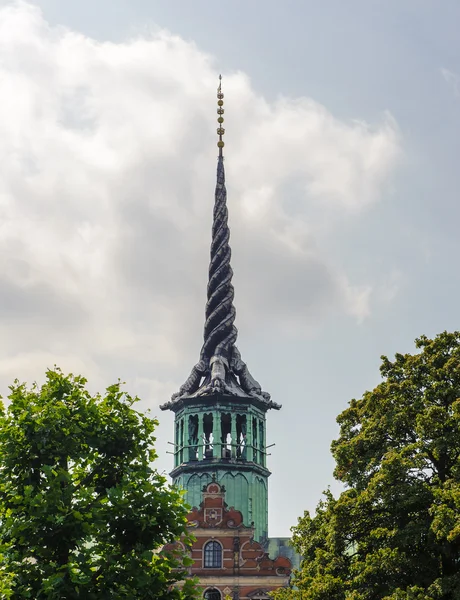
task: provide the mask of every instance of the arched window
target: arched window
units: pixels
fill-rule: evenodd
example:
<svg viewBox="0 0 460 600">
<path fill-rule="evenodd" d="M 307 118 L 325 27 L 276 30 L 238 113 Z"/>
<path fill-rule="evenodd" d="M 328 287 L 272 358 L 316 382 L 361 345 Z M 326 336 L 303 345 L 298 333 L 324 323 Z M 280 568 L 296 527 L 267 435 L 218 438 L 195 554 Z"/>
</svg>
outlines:
<svg viewBox="0 0 460 600">
<path fill-rule="evenodd" d="M 220 591 L 214 588 L 205 591 L 204 596 L 203 595 L 204 600 L 221 600 L 222 598 Z"/>
<path fill-rule="evenodd" d="M 222 568 L 222 547 L 220 543 L 216 541 L 210 541 L 205 544 L 204 549 L 204 568 Z M 210 596 L 211 600 L 214 598 Z M 218 598 L 220 599 L 220 595 Z"/>
</svg>

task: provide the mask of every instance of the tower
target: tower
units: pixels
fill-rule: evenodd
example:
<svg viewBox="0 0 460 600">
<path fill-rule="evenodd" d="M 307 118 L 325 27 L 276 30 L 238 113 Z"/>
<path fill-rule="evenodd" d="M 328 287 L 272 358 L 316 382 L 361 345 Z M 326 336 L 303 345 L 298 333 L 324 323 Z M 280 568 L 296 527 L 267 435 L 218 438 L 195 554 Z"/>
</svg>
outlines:
<svg viewBox="0 0 460 600">
<path fill-rule="evenodd" d="M 244 524 L 254 524 L 255 539 L 264 543 L 268 536 L 268 478 L 270 473 L 266 465 L 266 414 L 269 409 L 279 410 L 281 406 L 272 401 L 269 394 L 262 391 L 258 382 L 252 377 L 236 346 L 237 330 L 235 326 L 234 289 L 232 283 L 231 255 L 223 151 L 224 120 L 223 95 L 220 81 L 217 93 L 218 133 L 218 157 L 209 272 L 203 343 L 199 361 L 193 368 L 189 377 L 170 401 L 160 406 L 162 410 L 171 410 L 175 413 L 174 468 L 171 474 L 174 483 L 186 491 L 186 502 L 192 506 L 200 506 L 203 487 L 215 481 L 226 490 L 226 503 L 242 513 Z"/>
</svg>

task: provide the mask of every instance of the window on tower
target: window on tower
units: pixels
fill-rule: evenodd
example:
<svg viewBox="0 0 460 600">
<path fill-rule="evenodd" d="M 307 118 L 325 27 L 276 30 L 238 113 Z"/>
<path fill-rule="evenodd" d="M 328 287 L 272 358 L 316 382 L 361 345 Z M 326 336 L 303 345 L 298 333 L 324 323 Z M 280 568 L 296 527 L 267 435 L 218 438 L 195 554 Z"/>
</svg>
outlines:
<svg viewBox="0 0 460 600">
<path fill-rule="evenodd" d="M 184 421 L 183 417 L 180 421 L 180 431 L 179 438 L 180 436 L 179 443 L 179 464 L 182 464 L 184 457 L 183 453 L 184 451 Z"/>
<path fill-rule="evenodd" d="M 175 461 L 175 466 L 179 466 L 179 453 L 178 449 L 180 444 L 180 427 L 179 422 L 176 422 L 175 441 L 175 453 L 174 457 Z"/>
<path fill-rule="evenodd" d="M 199 419 L 198 415 L 190 415 L 188 423 L 188 440 L 189 454 L 188 461 L 196 461 L 198 458 L 198 449 L 199 437 L 198 435 Z"/>
<path fill-rule="evenodd" d="M 237 439 L 236 437 L 237 450 L 236 455 L 238 459 L 246 460 L 247 456 L 246 448 L 247 436 L 247 420 L 245 415 L 238 414 L 236 421 Z"/>
<path fill-rule="evenodd" d="M 221 416 L 221 432 L 222 454 L 222 458 L 230 459 L 232 455 L 232 445 L 234 441 L 231 437 L 231 425 L 232 421 L 230 413 L 222 413 Z"/>
<path fill-rule="evenodd" d="M 216 541 L 210 541 L 205 544 L 204 549 L 204 568 L 222 568 L 222 547 L 220 543 Z"/>
<path fill-rule="evenodd" d="M 208 414 L 204 414 L 203 421 L 204 437 L 205 441 L 204 458 L 206 459 L 213 458 L 214 441 L 213 424 L 213 417 L 212 412 Z"/>
<path fill-rule="evenodd" d="M 265 466 L 265 450 L 264 445 L 265 447 L 264 440 L 264 425 L 262 421 L 259 421 L 259 433 L 260 455 L 260 464 L 264 466 Z"/>
<path fill-rule="evenodd" d="M 252 421 L 252 430 L 253 452 L 253 459 L 255 463 L 259 463 L 259 447 L 258 434 L 258 430 L 257 423 L 258 425 L 258 420 L 254 417 Z"/>
</svg>

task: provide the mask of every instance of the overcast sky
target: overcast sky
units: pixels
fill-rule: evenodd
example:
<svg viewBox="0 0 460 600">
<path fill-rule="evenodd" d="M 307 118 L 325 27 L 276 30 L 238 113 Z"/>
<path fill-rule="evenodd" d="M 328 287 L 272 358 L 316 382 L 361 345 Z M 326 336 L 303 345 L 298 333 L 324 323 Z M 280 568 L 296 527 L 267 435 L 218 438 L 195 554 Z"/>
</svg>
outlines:
<svg viewBox="0 0 460 600">
<path fill-rule="evenodd" d="M 460 3 L 456 0 L 322 0 L 235 0 L 219 3 L 200 0 L 38 0 L 32 3 L 0 1 L 0 384 L 2 394 L 14 379 L 42 381 L 46 368 L 56 365 L 89 378 L 91 390 L 101 390 L 120 377 L 161 422 L 158 433 L 159 470 L 169 471 L 173 462 L 166 443 L 173 438 L 172 416 L 157 409 L 183 383 L 199 356 L 202 338 L 216 162 L 215 90 L 222 71 L 226 106 L 226 162 L 239 348 L 251 371 L 283 409 L 268 415 L 267 443 L 276 443 L 270 458 L 270 535 L 285 535 L 305 509 L 313 510 L 328 484 L 337 491 L 329 448 L 338 430 L 334 419 L 350 400 L 379 383 L 379 355 L 413 350 L 415 337 L 459 328 L 460 184 Z"/>
</svg>

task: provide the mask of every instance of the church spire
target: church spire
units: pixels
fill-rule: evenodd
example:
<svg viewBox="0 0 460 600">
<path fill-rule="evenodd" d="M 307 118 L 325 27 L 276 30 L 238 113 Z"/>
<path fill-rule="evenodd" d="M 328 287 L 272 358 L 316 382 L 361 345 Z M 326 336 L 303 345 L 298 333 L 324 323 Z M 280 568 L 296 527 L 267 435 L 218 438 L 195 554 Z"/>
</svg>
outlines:
<svg viewBox="0 0 460 600">
<path fill-rule="evenodd" d="M 162 410 L 172 408 L 184 398 L 207 396 L 218 394 L 254 398 L 268 408 L 282 408 L 270 399 L 270 395 L 262 391 L 258 382 L 252 377 L 235 344 L 237 337 L 237 330 L 234 324 L 236 312 L 233 302 L 234 290 L 232 283 L 233 272 L 230 264 L 231 254 L 229 243 L 230 233 L 228 225 L 227 195 L 226 191 L 223 150 L 224 146 L 223 136 L 226 132 L 223 127 L 224 117 L 224 95 L 222 91 L 222 77 L 219 75 L 219 85 L 217 91 L 218 150 L 217 177 L 213 215 L 212 238 L 204 332 L 204 338 L 199 361 L 192 370 L 189 377 L 177 393 L 173 394 L 171 401 L 161 406 Z"/>
<path fill-rule="evenodd" d="M 230 264 L 231 254 L 229 243 L 230 233 L 228 225 L 227 195 L 226 191 L 223 152 L 224 143 L 222 139 L 225 130 L 222 126 L 224 120 L 223 95 L 221 85 L 221 75 L 217 93 L 218 103 L 218 120 L 219 126 L 217 130 L 219 137 L 218 146 L 219 150 L 213 219 L 208 286 L 207 291 L 206 318 L 204 329 L 204 341 L 200 356 L 202 360 L 208 361 L 214 357 L 218 357 L 228 364 L 232 349 L 237 337 L 237 330 L 234 324 L 236 312 L 233 304 L 234 290 L 232 283 L 233 272 Z"/>
</svg>

